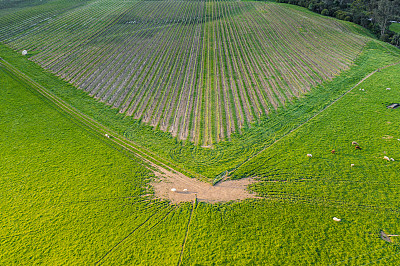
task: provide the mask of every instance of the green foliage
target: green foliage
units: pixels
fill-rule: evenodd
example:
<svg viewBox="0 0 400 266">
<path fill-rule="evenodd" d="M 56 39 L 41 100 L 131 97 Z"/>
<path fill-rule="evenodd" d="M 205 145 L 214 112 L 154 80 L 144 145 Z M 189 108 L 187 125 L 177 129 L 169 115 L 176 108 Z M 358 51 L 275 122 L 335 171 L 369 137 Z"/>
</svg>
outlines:
<svg viewBox="0 0 400 266">
<path fill-rule="evenodd" d="M 329 14 L 329 10 L 328 9 L 324 9 L 321 11 L 321 15 L 328 16 Z"/>
<path fill-rule="evenodd" d="M 400 33 L 400 23 L 391 23 L 390 28 L 389 26 L 389 30 L 394 31 L 392 32 Z"/>
</svg>

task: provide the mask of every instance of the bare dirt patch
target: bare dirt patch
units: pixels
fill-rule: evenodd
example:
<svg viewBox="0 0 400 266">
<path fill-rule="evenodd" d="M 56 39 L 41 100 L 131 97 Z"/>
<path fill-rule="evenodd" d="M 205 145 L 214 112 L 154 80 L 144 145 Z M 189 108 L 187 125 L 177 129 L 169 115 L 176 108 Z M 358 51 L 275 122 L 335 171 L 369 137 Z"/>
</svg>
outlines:
<svg viewBox="0 0 400 266">
<path fill-rule="evenodd" d="M 256 194 L 251 194 L 246 190 L 248 185 L 254 182 L 254 180 L 249 178 L 237 180 L 229 180 L 223 181 L 213 186 L 210 184 L 179 174 L 163 171 L 162 174 L 157 172 L 155 173 L 157 178 L 150 183 L 154 188 L 156 198 L 167 199 L 171 201 L 171 203 L 188 202 L 195 200 L 196 196 L 198 201 L 213 203 L 220 202 L 225 202 L 235 200 L 243 200 L 247 198 L 257 198 Z M 171 191 L 172 187 L 176 189 L 176 192 Z M 187 188 L 187 192 L 183 190 Z"/>
</svg>

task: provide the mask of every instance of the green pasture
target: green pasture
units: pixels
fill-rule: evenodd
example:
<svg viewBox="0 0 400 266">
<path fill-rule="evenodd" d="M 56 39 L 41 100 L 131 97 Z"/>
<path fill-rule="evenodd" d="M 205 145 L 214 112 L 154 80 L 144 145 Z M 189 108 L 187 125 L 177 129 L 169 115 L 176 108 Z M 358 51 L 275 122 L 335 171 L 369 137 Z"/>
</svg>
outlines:
<svg viewBox="0 0 400 266">
<path fill-rule="evenodd" d="M 0 222 L 0 264 L 11 265 L 50 264 L 54 265 L 69 264 L 92 265 L 96 263 L 107 265 L 176 265 L 180 260 L 183 265 L 233 264 L 237 265 L 260 264 L 275 264 L 358 265 L 369 263 L 393 264 L 399 259 L 400 249 L 396 243 L 386 243 L 378 237 L 380 229 L 392 234 L 399 233 L 397 162 L 384 162 L 379 158 L 368 158 L 383 150 L 395 158 L 399 157 L 397 140 L 381 138 L 398 133 L 394 129 L 400 122 L 395 110 L 387 110 L 382 103 L 394 99 L 400 84 L 393 76 L 400 70 L 396 67 L 383 71 L 370 80 L 370 86 L 363 86 L 365 91 L 355 91 L 345 97 L 323 115 L 256 158 L 264 167 L 253 167 L 253 174 L 262 178 L 252 187 L 264 198 L 221 204 L 190 203 L 175 205 L 141 196 L 149 194 L 148 181 L 152 176 L 146 168 L 122 154 L 105 139 L 99 139 L 84 127 L 60 111 L 0 67 L 0 76 L 2 81 L 0 123 L 2 130 L 0 180 L 1 215 Z M 288 176 L 283 169 L 299 169 L 303 163 L 305 174 L 316 177 L 301 181 L 296 175 Z M 358 131 L 339 123 L 359 116 Z M 356 137 L 363 149 L 357 155 L 348 142 Z M 364 126 L 361 116 L 377 112 L 377 116 Z M 272 161 L 264 161 L 274 151 L 276 161 L 283 157 L 281 168 Z M 334 175 L 330 162 L 343 166 Z M 336 215 L 343 221 L 338 224 L 331 219 Z M 305 152 L 314 153 L 311 159 L 303 157 Z M 330 154 L 330 147 L 337 148 L 337 154 Z M 316 127 L 319 131 L 314 135 L 308 133 Z M 330 120 L 334 126 L 322 126 Z M 337 129 L 335 139 L 332 135 L 333 127 Z M 353 169 L 348 166 L 350 162 L 357 164 Z M 342 119 L 338 111 L 348 114 Z M 391 86 L 392 90 L 386 92 L 386 86 Z M 268 178 L 268 172 L 276 176 Z M 363 169 L 368 170 L 363 178 Z M 340 157 L 346 157 L 343 163 Z M 335 176 L 334 182 L 328 182 Z M 286 189 L 281 184 L 288 184 Z"/>
<path fill-rule="evenodd" d="M 102 257 L 114 245 L 136 228 L 141 232 L 162 219 L 169 221 L 164 226 L 174 227 L 185 221 L 185 214 L 189 209 L 185 205 L 171 207 L 164 202 L 148 200 L 142 196 L 149 192 L 147 182 L 154 175 L 138 162 L 123 155 L 117 148 L 93 135 L 84 127 L 55 108 L 26 85 L 17 80 L 4 70 L 0 65 L 1 88 L 0 93 L 0 126 L 2 133 L 0 145 L 0 199 L 1 216 L 0 221 L 0 265 L 11 265 L 48 264 L 54 265 L 67 264 L 91 264 Z M 172 254 L 179 252 L 179 243 L 172 245 L 177 239 L 171 239 L 167 237 L 159 240 L 161 246 L 156 248 L 163 252 L 157 255 L 145 252 L 135 259 L 150 259 L 153 255 L 159 262 L 169 261 Z M 135 243 L 145 243 L 146 238 L 138 237 Z M 172 217 L 166 215 L 172 210 L 176 214 Z M 181 236 L 184 232 L 177 229 L 176 234 Z M 146 226 L 138 227 L 148 219 Z"/>
</svg>

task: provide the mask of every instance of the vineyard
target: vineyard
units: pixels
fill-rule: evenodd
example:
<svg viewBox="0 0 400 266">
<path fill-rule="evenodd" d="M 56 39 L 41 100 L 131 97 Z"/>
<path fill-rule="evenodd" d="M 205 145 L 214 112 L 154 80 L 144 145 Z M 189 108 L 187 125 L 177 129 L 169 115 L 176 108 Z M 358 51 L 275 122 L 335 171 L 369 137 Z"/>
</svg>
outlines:
<svg viewBox="0 0 400 266">
<path fill-rule="evenodd" d="M 398 265 L 400 260 L 400 181 L 400 109 L 386 108 L 391 104 L 400 102 L 400 49 L 378 40 L 359 26 L 314 14 L 303 8 L 269 2 L 233 1 L 30 0 L 0 0 L 0 265 L 9 265 L 379 265 Z"/>
<path fill-rule="evenodd" d="M 121 113 L 166 132 L 170 132 L 175 137 L 208 147 L 223 140 L 230 140 L 233 133 L 239 133 L 272 114 L 278 109 L 289 105 L 321 83 L 334 77 L 351 66 L 369 39 L 359 34 L 348 24 L 283 5 L 270 2 L 228 1 L 121 1 L 110 0 L 90 1 L 74 1 L 56 0 L 43 2 L 32 1 L 32 5 L 21 9 L 15 8 L 7 1 L 1 2 L 5 6 L 10 5 L 0 12 L 0 41 L 16 51 L 27 50 L 29 58 L 100 101 L 116 109 Z"/>
</svg>

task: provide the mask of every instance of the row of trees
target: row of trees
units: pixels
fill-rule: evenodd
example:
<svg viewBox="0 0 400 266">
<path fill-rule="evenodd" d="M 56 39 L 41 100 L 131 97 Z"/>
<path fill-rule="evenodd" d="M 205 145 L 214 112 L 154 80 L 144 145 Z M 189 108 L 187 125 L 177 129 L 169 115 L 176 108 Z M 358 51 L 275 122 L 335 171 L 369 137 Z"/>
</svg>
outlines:
<svg viewBox="0 0 400 266">
<path fill-rule="evenodd" d="M 392 43 L 393 45 L 400 46 L 400 33 L 396 33 L 389 30 L 390 23 L 400 22 L 400 0 L 275 0 L 278 2 L 293 4 L 305 7 L 312 11 L 317 12 L 323 15 L 335 17 L 342 20 L 351 21 L 369 29 L 377 35 L 381 40 Z"/>
</svg>

